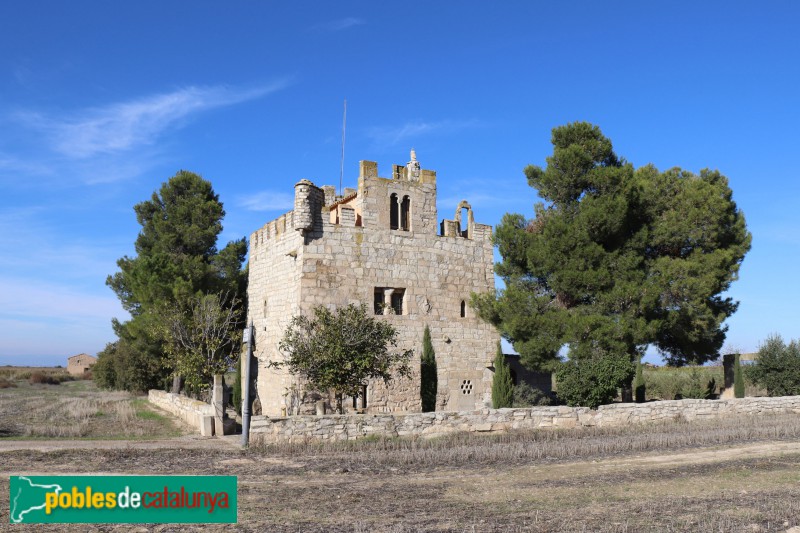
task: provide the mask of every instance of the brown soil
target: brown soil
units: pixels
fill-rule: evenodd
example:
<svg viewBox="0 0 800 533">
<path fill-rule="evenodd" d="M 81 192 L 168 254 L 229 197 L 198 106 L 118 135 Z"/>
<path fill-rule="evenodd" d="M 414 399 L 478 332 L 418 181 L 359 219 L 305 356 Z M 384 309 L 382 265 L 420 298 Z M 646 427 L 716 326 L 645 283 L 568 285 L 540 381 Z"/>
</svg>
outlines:
<svg viewBox="0 0 800 533">
<path fill-rule="evenodd" d="M 444 467 L 401 468 L 373 463 L 360 469 L 357 461 L 309 455 L 270 456 L 238 447 L 238 436 L 219 439 L 184 437 L 178 439 L 151 441 L 0 441 L 0 472 L 4 477 L 20 474 L 73 474 L 78 473 L 129 474 L 211 474 L 239 476 L 239 522 L 236 526 L 110 525 L 9 526 L 8 483 L 0 484 L 0 527 L 15 531 L 349 531 L 608 531 L 783 531 L 800 523 L 800 441 L 773 441 L 652 453 L 507 465 L 464 464 Z"/>
</svg>

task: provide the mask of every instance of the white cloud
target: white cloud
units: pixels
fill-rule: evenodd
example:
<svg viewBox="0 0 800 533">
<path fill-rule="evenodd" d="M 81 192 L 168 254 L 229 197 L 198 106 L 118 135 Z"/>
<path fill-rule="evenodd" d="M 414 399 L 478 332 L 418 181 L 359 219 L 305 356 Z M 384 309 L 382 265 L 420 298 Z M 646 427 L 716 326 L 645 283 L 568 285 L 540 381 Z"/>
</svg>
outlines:
<svg viewBox="0 0 800 533">
<path fill-rule="evenodd" d="M 460 121 L 448 120 L 430 122 L 422 121 L 408 122 L 399 126 L 389 127 L 375 127 L 368 130 L 368 135 L 376 143 L 385 146 L 393 146 L 410 139 L 415 139 L 422 136 L 433 134 L 451 134 L 466 129 L 476 127 L 479 123 L 475 120 L 464 120 Z"/>
<path fill-rule="evenodd" d="M 265 191 L 261 191 L 249 195 L 237 198 L 237 205 L 249 211 L 288 211 L 294 208 L 294 195 L 282 192 Z"/>
<path fill-rule="evenodd" d="M 345 18 L 339 19 L 316 25 L 311 29 L 321 29 L 329 31 L 340 31 L 364 24 L 367 22 L 363 19 L 352 17 L 347 17 Z"/>
<path fill-rule="evenodd" d="M 156 95 L 81 111 L 68 117 L 52 117 L 32 112 L 17 113 L 15 118 L 28 126 L 43 133 L 55 151 L 67 157 L 81 159 L 99 155 L 123 152 L 139 146 L 152 144 L 164 131 L 177 126 L 190 115 L 215 108 L 227 106 L 262 97 L 285 87 L 290 83 L 284 79 L 270 84 L 250 89 L 233 89 L 226 87 L 188 87 L 169 93 Z"/>
</svg>

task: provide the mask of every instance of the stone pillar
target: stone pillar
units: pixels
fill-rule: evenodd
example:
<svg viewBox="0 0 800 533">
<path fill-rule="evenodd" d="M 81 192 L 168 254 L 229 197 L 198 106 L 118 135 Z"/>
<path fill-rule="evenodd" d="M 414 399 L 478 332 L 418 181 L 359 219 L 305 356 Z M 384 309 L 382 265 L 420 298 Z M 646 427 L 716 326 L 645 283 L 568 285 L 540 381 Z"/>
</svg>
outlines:
<svg viewBox="0 0 800 533">
<path fill-rule="evenodd" d="M 719 399 L 730 399 L 735 397 L 734 392 L 734 376 L 735 354 L 725 354 L 723 357 L 723 365 L 724 387 Z"/>
<path fill-rule="evenodd" d="M 223 420 L 225 412 L 224 396 L 223 377 L 222 375 L 215 375 L 213 379 L 212 400 L 212 404 L 214 411 L 214 434 L 218 436 L 224 435 L 224 427 Z"/>
</svg>

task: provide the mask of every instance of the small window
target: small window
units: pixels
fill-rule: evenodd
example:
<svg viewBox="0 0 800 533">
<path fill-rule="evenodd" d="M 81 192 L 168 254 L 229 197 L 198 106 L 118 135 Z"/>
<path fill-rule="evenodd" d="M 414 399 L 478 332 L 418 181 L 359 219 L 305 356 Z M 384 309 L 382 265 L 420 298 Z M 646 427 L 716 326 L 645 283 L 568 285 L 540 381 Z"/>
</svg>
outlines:
<svg viewBox="0 0 800 533">
<path fill-rule="evenodd" d="M 462 300 L 460 304 L 460 315 L 462 318 L 466 317 L 466 304 L 464 300 Z"/>
<path fill-rule="evenodd" d="M 376 315 L 380 315 L 384 314 L 385 300 L 385 294 L 383 288 L 375 288 L 374 293 L 374 311 Z"/>
<path fill-rule="evenodd" d="M 404 310 L 403 302 L 405 293 L 405 288 L 377 287 L 374 290 L 374 310 L 376 315 L 390 315 L 388 314 L 402 315 Z"/>
<path fill-rule="evenodd" d="M 471 380 L 463 380 L 461 386 L 461 391 L 463 395 L 471 395 L 473 387 Z"/>
<path fill-rule="evenodd" d="M 406 231 L 410 231 L 410 215 L 411 201 L 410 197 L 406 195 L 403 198 L 401 206 L 400 217 L 400 226 L 402 230 Z"/>
<path fill-rule="evenodd" d="M 399 228 L 399 207 L 398 198 L 397 194 L 393 193 L 390 196 L 390 229 L 395 230 Z"/>
<path fill-rule="evenodd" d="M 404 289 L 395 289 L 391 297 L 391 306 L 394 314 L 399 315 L 403 315 L 403 305 Z"/>
</svg>

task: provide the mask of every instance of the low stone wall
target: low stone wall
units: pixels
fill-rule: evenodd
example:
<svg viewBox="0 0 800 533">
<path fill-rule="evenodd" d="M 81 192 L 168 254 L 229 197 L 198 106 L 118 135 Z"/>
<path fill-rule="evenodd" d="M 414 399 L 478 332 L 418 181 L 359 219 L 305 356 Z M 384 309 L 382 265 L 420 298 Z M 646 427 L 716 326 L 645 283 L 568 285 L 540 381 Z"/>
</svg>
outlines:
<svg viewBox="0 0 800 533">
<path fill-rule="evenodd" d="M 684 400 L 662 401 L 639 404 L 616 404 L 601 406 L 596 410 L 580 407 L 574 408 L 565 406 L 503 409 L 488 409 L 466 412 L 435 412 L 431 413 L 301 416 L 278 418 L 255 416 L 251 418 L 251 435 L 254 442 L 264 442 L 320 440 L 351 440 L 371 435 L 384 436 L 401 436 L 416 435 L 431 437 L 457 432 L 499 432 L 517 429 L 531 429 L 553 427 L 603 426 L 608 427 L 650 423 L 683 418 L 687 420 L 744 415 L 791 413 L 800 414 L 800 396 L 772 398 L 752 398 L 721 400 Z"/>
<path fill-rule="evenodd" d="M 202 436 L 212 436 L 214 433 L 214 409 L 212 405 L 177 394 L 170 393 L 159 390 L 150 390 L 148 394 L 148 400 L 156 406 L 165 410 L 183 420 L 193 427 L 197 428 Z"/>
</svg>

